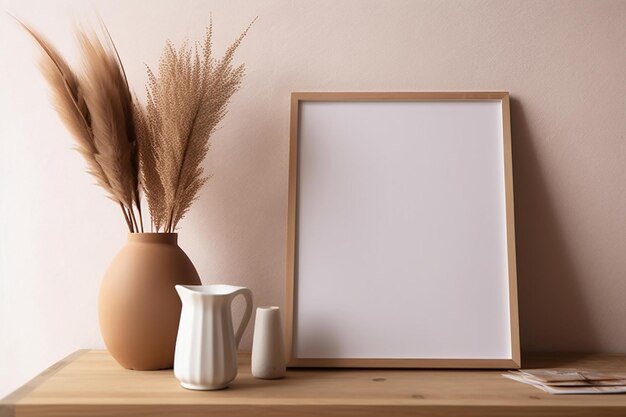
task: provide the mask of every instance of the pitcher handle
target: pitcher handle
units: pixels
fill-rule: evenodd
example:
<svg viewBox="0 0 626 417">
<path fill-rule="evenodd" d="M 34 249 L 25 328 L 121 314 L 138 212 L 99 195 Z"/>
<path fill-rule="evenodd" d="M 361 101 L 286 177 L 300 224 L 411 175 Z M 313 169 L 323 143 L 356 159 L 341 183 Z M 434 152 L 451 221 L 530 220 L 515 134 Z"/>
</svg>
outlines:
<svg viewBox="0 0 626 417">
<path fill-rule="evenodd" d="M 246 306 L 244 314 L 235 334 L 235 338 L 236 348 L 238 348 L 242 337 L 251 317 L 252 311 L 252 293 L 250 289 L 246 288 L 241 288 L 233 293 L 233 298 L 239 295 L 243 295 L 246 303 Z"/>
</svg>

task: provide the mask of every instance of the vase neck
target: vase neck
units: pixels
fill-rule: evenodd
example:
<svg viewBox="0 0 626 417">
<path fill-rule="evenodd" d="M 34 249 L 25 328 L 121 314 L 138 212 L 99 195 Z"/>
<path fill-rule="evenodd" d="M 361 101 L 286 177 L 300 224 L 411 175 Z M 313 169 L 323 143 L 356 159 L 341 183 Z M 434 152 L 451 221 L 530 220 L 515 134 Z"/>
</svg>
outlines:
<svg viewBox="0 0 626 417">
<path fill-rule="evenodd" d="M 178 234 L 176 233 L 128 233 L 128 242 L 143 243 L 150 243 L 173 244 L 177 244 L 177 240 Z"/>
</svg>

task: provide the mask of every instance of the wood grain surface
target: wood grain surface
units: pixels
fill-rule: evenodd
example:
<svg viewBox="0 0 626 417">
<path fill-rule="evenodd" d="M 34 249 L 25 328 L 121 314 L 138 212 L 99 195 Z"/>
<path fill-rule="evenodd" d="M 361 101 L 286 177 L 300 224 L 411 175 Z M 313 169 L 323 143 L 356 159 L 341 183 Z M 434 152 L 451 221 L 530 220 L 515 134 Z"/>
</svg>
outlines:
<svg viewBox="0 0 626 417">
<path fill-rule="evenodd" d="M 626 395 L 552 396 L 532 387 L 502 377 L 499 370 L 319 369 L 290 369 L 285 380 L 259 380 L 251 376 L 249 352 L 239 355 L 239 375 L 229 388 L 221 391 L 191 391 L 181 388 L 171 370 L 155 371 L 132 371 L 121 368 L 106 351 L 93 350 L 76 352 L 53 366 L 0 402 L 1 417 L 26 416 L 193 416 L 202 414 L 235 416 L 428 416 L 626 416 Z M 626 371 L 626 355 L 552 355 L 526 355 L 523 359 L 523 368 L 546 367 L 588 367 L 596 369 Z"/>
</svg>

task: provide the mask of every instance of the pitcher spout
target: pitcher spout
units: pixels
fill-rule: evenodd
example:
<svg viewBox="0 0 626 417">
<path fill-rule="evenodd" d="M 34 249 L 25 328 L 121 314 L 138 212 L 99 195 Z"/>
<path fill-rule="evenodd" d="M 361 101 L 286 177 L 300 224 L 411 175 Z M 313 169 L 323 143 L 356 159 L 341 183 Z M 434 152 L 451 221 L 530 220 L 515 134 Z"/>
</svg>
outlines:
<svg viewBox="0 0 626 417">
<path fill-rule="evenodd" d="M 193 294 L 204 297 L 217 296 L 227 296 L 234 295 L 244 289 L 245 287 L 236 286 L 224 284 L 215 284 L 211 285 L 176 285 L 176 290 L 181 298 L 186 297 Z"/>
<path fill-rule="evenodd" d="M 185 302 L 186 300 L 190 299 L 195 292 L 193 288 L 194 287 L 200 287 L 202 286 L 190 285 L 175 285 L 175 289 L 178 294 L 180 299 L 181 299 L 181 302 Z"/>
</svg>

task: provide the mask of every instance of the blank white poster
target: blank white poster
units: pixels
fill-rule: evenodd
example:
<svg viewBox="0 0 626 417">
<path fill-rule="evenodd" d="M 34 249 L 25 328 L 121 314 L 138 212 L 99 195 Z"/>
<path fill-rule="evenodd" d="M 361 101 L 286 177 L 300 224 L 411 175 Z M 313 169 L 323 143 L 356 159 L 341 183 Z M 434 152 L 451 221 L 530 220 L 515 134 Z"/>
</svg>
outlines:
<svg viewBox="0 0 626 417">
<path fill-rule="evenodd" d="M 400 101 L 396 102 L 314 101 L 300 103 L 298 181 L 294 355 L 299 358 L 367 358 L 510 359 L 512 355 L 510 320 L 502 104 L 499 100 L 483 101 Z"/>
</svg>

